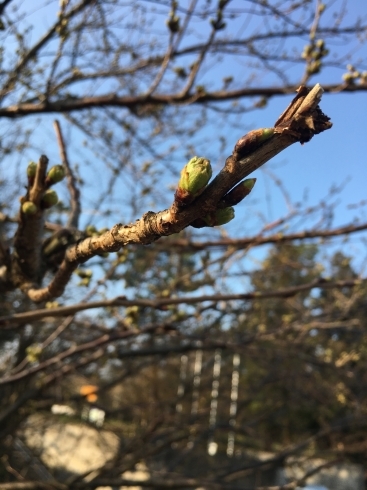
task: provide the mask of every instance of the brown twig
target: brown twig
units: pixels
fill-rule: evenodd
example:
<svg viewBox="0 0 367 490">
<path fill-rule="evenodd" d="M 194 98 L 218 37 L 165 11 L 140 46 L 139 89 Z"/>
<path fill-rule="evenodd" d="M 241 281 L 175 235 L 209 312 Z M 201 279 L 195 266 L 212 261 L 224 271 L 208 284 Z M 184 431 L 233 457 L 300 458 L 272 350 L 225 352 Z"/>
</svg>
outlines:
<svg viewBox="0 0 367 490">
<path fill-rule="evenodd" d="M 168 306 L 182 304 L 196 304 L 209 301 L 216 303 L 220 301 L 252 301 L 263 300 L 271 298 L 289 298 L 297 294 L 314 289 L 333 289 L 352 288 L 366 281 L 361 279 L 354 279 L 342 281 L 328 281 L 324 279 L 318 279 L 309 283 L 273 291 L 259 292 L 256 291 L 247 293 L 222 295 L 220 294 L 173 298 L 137 299 L 129 300 L 124 297 L 119 297 L 109 300 L 105 300 L 87 303 L 79 303 L 75 305 L 59 307 L 52 309 L 42 309 L 31 311 L 0 317 L 0 326 L 13 328 L 17 324 L 22 324 L 48 317 L 55 317 L 72 315 L 80 311 L 104 307 L 124 307 L 137 306 L 151 308 L 159 310 Z"/>
<path fill-rule="evenodd" d="M 42 48 L 44 46 L 50 41 L 57 31 L 60 24 L 60 18 L 57 21 L 39 41 L 22 57 L 16 66 L 9 71 L 9 75 L 8 80 L 3 83 L 2 88 L 0 92 L 0 97 L 3 97 L 9 92 L 19 76 L 30 61 L 35 58 Z M 92 3 L 93 0 L 83 0 L 67 13 L 64 17 L 65 19 L 69 19 L 73 18 L 76 14 L 80 12 L 87 6 Z"/>
<path fill-rule="evenodd" d="M 68 349 L 46 360 L 15 374 L 0 378 L 0 385 L 3 385 L 15 382 L 28 377 L 47 368 L 59 363 L 67 358 L 86 351 L 98 349 L 116 340 L 121 340 L 157 332 L 158 331 L 162 331 L 162 326 L 159 324 L 153 324 L 141 329 L 134 329 L 126 331 L 122 331 L 107 333 L 98 338 L 84 344 L 74 345 Z M 67 368 L 67 363 L 63 365 Z"/>
<path fill-rule="evenodd" d="M 338 228 L 326 230 L 312 230 L 286 234 L 279 232 L 266 237 L 260 235 L 247 238 L 232 239 L 230 238 L 223 238 L 219 240 L 193 241 L 186 238 L 180 238 L 169 241 L 169 247 L 185 250 L 203 250 L 211 247 L 216 248 L 233 248 L 240 249 L 252 246 L 259 246 L 269 244 L 285 243 L 297 240 L 313 239 L 318 238 L 332 238 L 356 233 L 367 230 L 367 222 L 360 225 L 349 225 Z M 159 249 L 161 245 L 159 242 L 156 245 Z"/>
<path fill-rule="evenodd" d="M 80 198 L 80 192 L 78 188 L 76 180 L 71 168 L 67 154 L 66 148 L 60 124 L 58 120 L 54 120 L 54 127 L 56 134 L 61 158 L 63 166 L 64 166 L 67 180 L 67 185 L 69 192 L 71 200 L 71 209 L 67 224 L 67 228 L 68 227 L 78 228 L 79 219 L 81 211 Z"/>
<path fill-rule="evenodd" d="M 48 159 L 46 156 L 42 155 L 39 160 L 33 185 L 27 191 L 25 200 L 33 202 L 37 208 L 36 214 L 30 215 L 25 215 L 21 210 L 19 214 L 19 223 L 14 242 L 14 251 L 12 255 L 12 268 L 11 272 L 13 284 L 25 291 L 30 288 L 36 286 L 40 278 L 41 250 L 41 243 L 44 226 L 44 213 L 40 206 L 42 197 L 45 190 L 45 181 Z"/>
</svg>

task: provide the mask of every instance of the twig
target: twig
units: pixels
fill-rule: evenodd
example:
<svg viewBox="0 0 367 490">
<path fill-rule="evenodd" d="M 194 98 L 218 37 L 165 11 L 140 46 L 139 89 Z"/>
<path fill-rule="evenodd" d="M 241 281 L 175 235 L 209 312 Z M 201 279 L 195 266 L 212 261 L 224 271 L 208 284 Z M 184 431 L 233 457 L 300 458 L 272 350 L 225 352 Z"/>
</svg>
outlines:
<svg viewBox="0 0 367 490">
<path fill-rule="evenodd" d="M 62 163 L 65 168 L 65 170 L 67 181 L 67 185 L 69 192 L 71 200 L 71 211 L 68 219 L 67 226 L 68 227 L 78 228 L 79 219 L 81 211 L 80 198 L 80 192 L 77 186 L 76 180 L 71 168 L 67 154 L 66 148 L 61 129 L 60 125 L 58 120 L 54 120 L 54 127 L 56 134 L 61 157 Z"/>
<path fill-rule="evenodd" d="M 232 239 L 230 238 L 223 238 L 219 240 L 195 241 L 185 238 L 180 238 L 169 241 L 169 247 L 185 250 L 203 250 L 212 247 L 225 248 L 227 247 L 241 249 L 250 246 L 259 246 L 267 244 L 287 243 L 292 241 L 319 238 L 331 238 L 356 233 L 367 230 L 367 222 L 360 225 L 349 225 L 338 228 L 326 230 L 312 230 L 293 233 L 288 234 L 278 233 L 265 237 L 260 235 L 247 238 Z M 160 242 L 155 246 L 160 247 Z"/>
<path fill-rule="evenodd" d="M 17 324 L 22 324 L 38 320 L 42 318 L 64 316 L 72 315 L 80 311 L 98 308 L 113 307 L 124 307 L 137 306 L 158 309 L 158 310 L 172 305 L 185 304 L 196 304 L 208 301 L 212 302 L 227 301 L 252 301 L 263 300 L 271 298 L 289 298 L 301 292 L 308 291 L 312 289 L 335 289 L 352 288 L 366 281 L 361 279 L 355 279 L 340 281 L 330 282 L 324 279 L 318 279 L 309 283 L 282 289 L 263 292 L 252 292 L 240 294 L 190 296 L 192 297 L 171 298 L 139 299 L 129 300 L 124 297 L 119 297 L 109 300 L 105 300 L 87 303 L 79 303 L 75 305 L 59 307 L 52 309 L 42 309 L 31 311 L 0 317 L 0 327 L 13 327 Z"/>
<path fill-rule="evenodd" d="M 37 212 L 33 215 L 26 215 L 21 211 L 19 215 L 19 223 L 14 242 L 14 247 L 15 251 L 12 255 L 12 268 L 11 273 L 13 282 L 15 286 L 19 286 L 22 290 L 26 291 L 28 287 L 33 287 L 39 281 L 41 258 L 41 243 L 44 224 L 44 214 L 40 207 L 42 196 L 45 189 L 44 183 L 47 169 L 48 159 L 46 156 L 42 155 L 39 160 L 33 185 L 27 191 L 25 199 L 33 202 L 37 207 Z"/>
<path fill-rule="evenodd" d="M 3 385 L 15 382 L 28 377 L 49 367 L 59 363 L 65 359 L 72 356 L 89 350 L 93 350 L 99 348 L 117 340 L 121 340 L 157 332 L 158 331 L 162 331 L 162 326 L 159 324 L 153 324 L 141 329 L 134 329 L 126 331 L 113 332 L 105 334 L 98 338 L 80 345 L 74 345 L 68 349 L 42 362 L 40 362 L 35 366 L 30 367 L 18 373 L 6 377 L 0 378 L 0 385 Z M 68 364 L 64 364 L 64 368 L 68 366 Z M 167 329 L 166 325 L 163 326 Z"/>
</svg>

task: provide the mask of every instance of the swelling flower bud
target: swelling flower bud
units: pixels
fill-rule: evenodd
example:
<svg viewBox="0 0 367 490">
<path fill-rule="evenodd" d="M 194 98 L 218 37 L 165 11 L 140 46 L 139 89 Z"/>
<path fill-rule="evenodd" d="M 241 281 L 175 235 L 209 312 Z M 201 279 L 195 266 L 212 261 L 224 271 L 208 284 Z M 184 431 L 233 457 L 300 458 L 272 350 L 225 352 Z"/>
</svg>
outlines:
<svg viewBox="0 0 367 490">
<path fill-rule="evenodd" d="M 223 209 L 218 209 L 208 215 L 204 217 L 204 219 L 209 225 L 210 226 L 218 226 L 223 225 L 229 222 L 234 219 L 235 215 L 234 208 L 232 207 L 228 207 Z"/>
<path fill-rule="evenodd" d="M 34 178 L 36 174 L 37 168 L 37 163 L 31 161 L 28 166 L 27 169 L 27 174 L 28 178 Z"/>
<path fill-rule="evenodd" d="M 204 158 L 195 156 L 186 164 L 182 171 L 176 192 L 175 199 L 182 204 L 189 204 L 202 193 L 209 181 L 212 175 L 212 171 L 210 161 Z"/>
<path fill-rule="evenodd" d="M 23 213 L 26 215 L 30 216 L 36 214 L 37 212 L 37 207 L 34 203 L 30 201 L 27 201 L 23 203 L 21 208 Z"/>
<path fill-rule="evenodd" d="M 254 186 L 257 178 L 251 178 L 245 180 L 241 182 L 237 185 L 223 197 L 218 206 L 224 208 L 229 206 L 233 206 L 237 204 L 243 200 L 250 193 Z"/>
<path fill-rule="evenodd" d="M 240 160 L 252 153 L 258 148 L 267 140 L 273 136 L 274 132 L 274 128 L 264 128 L 260 129 L 251 131 L 247 134 L 238 140 L 235 146 L 234 150 L 233 155 L 236 160 Z"/>
<path fill-rule="evenodd" d="M 43 208 L 46 209 L 50 208 L 55 205 L 56 205 L 58 201 L 58 197 L 57 193 L 53 190 L 52 189 L 48 189 L 44 194 L 41 201 L 42 205 Z"/>
<path fill-rule="evenodd" d="M 65 171 L 63 166 L 61 165 L 54 165 L 49 171 L 46 178 L 46 183 L 50 185 L 55 184 L 63 180 L 65 176 Z"/>
<path fill-rule="evenodd" d="M 202 218 L 198 218 L 189 224 L 195 228 L 211 227 L 223 225 L 234 219 L 235 215 L 233 206 L 221 209 L 216 209 L 215 211 L 208 214 Z"/>
</svg>

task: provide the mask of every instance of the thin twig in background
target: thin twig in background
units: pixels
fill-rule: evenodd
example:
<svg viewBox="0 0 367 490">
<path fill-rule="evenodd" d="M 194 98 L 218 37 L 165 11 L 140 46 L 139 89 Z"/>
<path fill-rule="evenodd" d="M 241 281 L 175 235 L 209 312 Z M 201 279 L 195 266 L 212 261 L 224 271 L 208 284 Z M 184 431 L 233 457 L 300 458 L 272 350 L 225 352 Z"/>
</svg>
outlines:
<svg viewBox="0 0 367 490">
<path fill-rule="evenodd" d="M 76 179 L 71 169 L 70 163 L 67 155 L 66 148 L 59 121 L 55 119 L 54 123 L 54 127 L 56 134 L 63 166 L 64 166 L 66 175 L 67 182 L 67 186 L 70 194 L 71 202 L 71 211 L 68 220 L 67 227 L 78 228 L 79 219 L 81 211 L 80 198 L 80 192 L 77 186 Z"/>
</svg>

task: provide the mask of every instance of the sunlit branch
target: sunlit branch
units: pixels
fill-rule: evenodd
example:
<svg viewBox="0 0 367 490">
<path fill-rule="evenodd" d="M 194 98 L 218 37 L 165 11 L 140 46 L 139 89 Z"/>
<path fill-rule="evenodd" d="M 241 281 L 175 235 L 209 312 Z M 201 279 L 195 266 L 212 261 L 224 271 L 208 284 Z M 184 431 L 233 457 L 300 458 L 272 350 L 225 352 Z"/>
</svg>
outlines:
<svg viewBox="0 0 367 490">
<path fill-rule="evenodd" d="M 0 117 L 11 118 L 21 116 L 55 112 L 64 113 L 79 111 L 99 107 L 124 107 L 129 109 L 140 108 L 145 105 L 177 105 L 184 104 L 188 102 L 195 104 L 204 104 L 208 102 L 217 102 L 249 97 L 260 96 L 268 98 L 275 96 L 294 94 L 295 88 L 294 84 L 289 86 L 275 87 L 265 87 L 247 88 L 232 90 L 223 90 L 211 92 L 205 92 L 189 93 L 184 95 L 176 94 L 169 95 L 163 94 L 155 94 L 147 97 L 143 94 L 134 96 L 118 96 L 115 94 L 108 94 L 101 96 L 81 97 L 61 99 L 54 101 L 35 103 L 23 103 L 2 108 L 0 108 Z M 342 92 L 346 92 L 350 93 L 367 91 L 367 83 L 353 84 L 335 84 L 323 85 L 324 91 L 328 93 Z"/>
<path fill-rule="evenodd" d="M 126 225 L 118 224 L 98 237 L 91 237 L 80 241 L 66 250 L 65 256 L 56 274 L 47 287 L 40 288 L 35 284 L 29 284 L 26 280 L 22 289 L 33 302 L 47 301 L 62 294 L 73 272 L 78 266 L 96 255 L 107 252 L 115 252 L 128 244 L 137 243 L 144 245 L 152 243 L 164 236 L 168 236 L 179 232 L 199 218 L 203 217 L 216 210 L 224 196 L 243 179 L 286 148 L 297 141 L 303 143 L 307 142 L 315 135 L 332 127 L 328 117 L 323 114 L 318 105 L 321 99 L 323 91 L 322 87 L 318 84 L 311 91 L 302 86 L 298 89 L 296 96 L 276 122 L 275 127 L 267 130 L 255 130 L 238 140 L 232 154 L 226 159 L 225 166 L 192 204 L 186 205 L 175 212 L 172 211 L 174 206 L 158 213 L 148 212 L 133 224 Z"/>
</svg>

